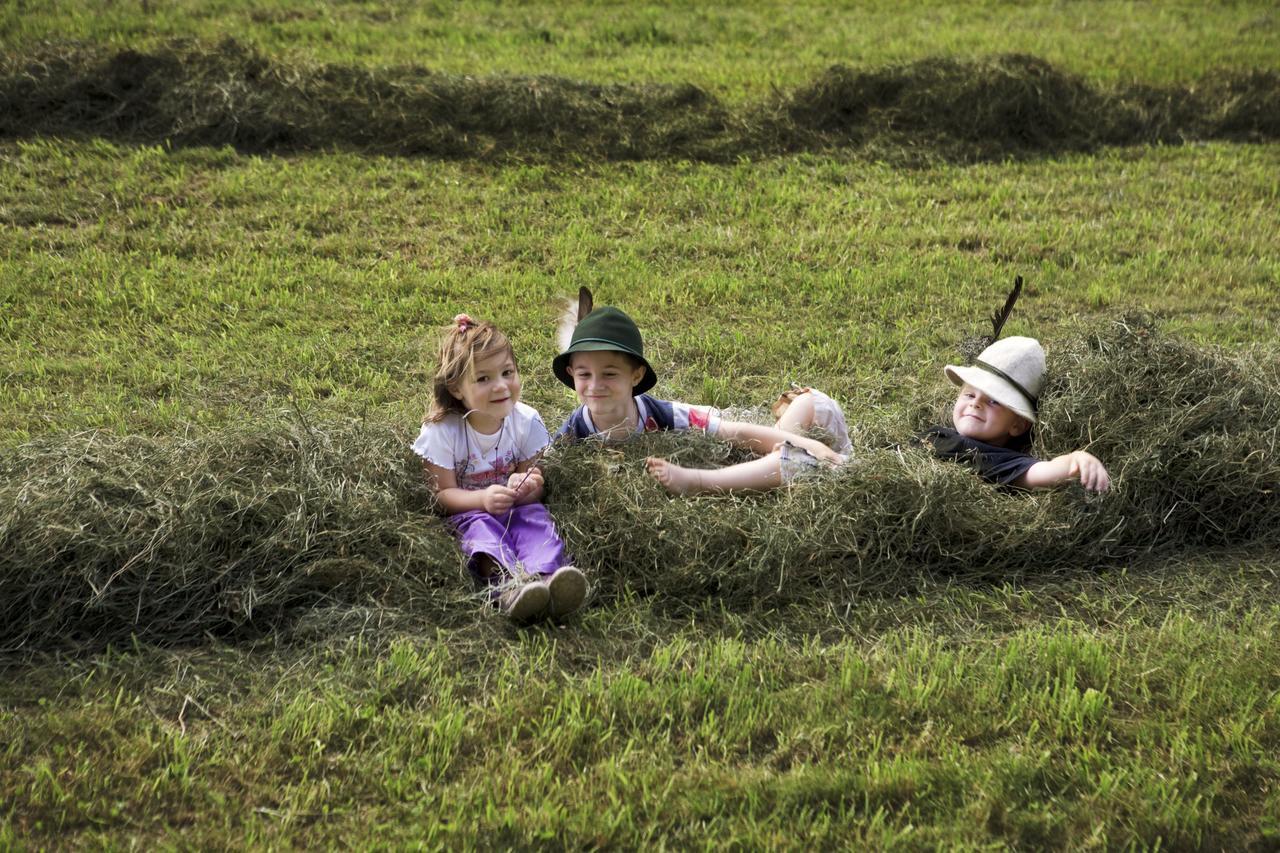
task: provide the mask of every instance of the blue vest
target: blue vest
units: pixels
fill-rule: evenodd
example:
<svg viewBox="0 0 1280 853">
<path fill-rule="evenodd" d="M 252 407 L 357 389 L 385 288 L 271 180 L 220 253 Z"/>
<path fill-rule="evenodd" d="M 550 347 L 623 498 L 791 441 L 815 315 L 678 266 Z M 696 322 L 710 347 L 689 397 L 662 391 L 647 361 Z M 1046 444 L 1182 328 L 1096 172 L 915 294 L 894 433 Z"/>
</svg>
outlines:
<svg viewBox="0 0 1280 853">
<path fill-rule="evenodd" d="M 648 413 L 643 430 L 644 432 L 667 431 L 674 428 L 674 412 L 670 402 L 659 400 L 648 395 L 640 395 L 636 399 L 643 402 L 643 406 L 637 402 L 638 410 L 642 408 Z M 588 424 L 585 414 L 585 406 L 580 406 L 571 413 L 561 425 L 552 440 L 558 440 L 563 436 L 568 436 L 570 441 L 585 439 L 595 435 Z"/>
</svg>

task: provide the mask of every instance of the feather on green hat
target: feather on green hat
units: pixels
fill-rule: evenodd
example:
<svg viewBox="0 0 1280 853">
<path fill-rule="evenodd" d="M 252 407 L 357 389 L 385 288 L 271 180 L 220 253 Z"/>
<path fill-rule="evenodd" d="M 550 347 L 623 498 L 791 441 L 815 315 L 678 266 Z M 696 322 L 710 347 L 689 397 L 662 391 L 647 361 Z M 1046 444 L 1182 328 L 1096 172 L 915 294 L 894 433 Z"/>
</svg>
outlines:
<svg viewBox="0 0 1280 853">
<path fill-rule="evenodd" d="M 619 309 L 612 306 L 591 310 L 589 292 L 584 303 L 580 295 L 579 307 L 586 307 L 588 312 L 581 316 L 566 347 L 553 361 L 553 373 L 564 384 L 572 388 L 574 384 L 569 369 L 572 354 L 576 352 L 599 351 L 613 351 L 625 353 L 638 361 L 646 371 L 640 382 L 635 385 L 633 393 L 640 394 L 650 390 L 657 382 L 656 374 L 644 356 L 642 336 L 638 327 L 628 315 Z"/>
</svg>

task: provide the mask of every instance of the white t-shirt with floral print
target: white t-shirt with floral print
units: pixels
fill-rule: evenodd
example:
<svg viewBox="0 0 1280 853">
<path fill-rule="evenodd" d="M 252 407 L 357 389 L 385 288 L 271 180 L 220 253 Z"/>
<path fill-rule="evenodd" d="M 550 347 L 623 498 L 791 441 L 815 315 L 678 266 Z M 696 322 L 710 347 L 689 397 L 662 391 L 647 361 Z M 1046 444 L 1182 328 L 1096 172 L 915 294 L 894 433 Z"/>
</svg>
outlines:
<svg viewBox="0 0 1280 853">
<path fill-rule="evenodd" d="M 512 414 L 505 418 L 498 432 L 491 435 L 480 434 L 471 428 L 460 414 L 450 412 L 440 422 L 424 424 L 417 439 L 412 444 L 413 451 L 430 463 L 454 471 L 458 487 L 470 490 L 484 489 L 493 484 L 505 484 L 520 463 L 532 458 L 550 442 L 549 434 L 538 412 L 528 405 L 517 403 Z"/>
</svg>

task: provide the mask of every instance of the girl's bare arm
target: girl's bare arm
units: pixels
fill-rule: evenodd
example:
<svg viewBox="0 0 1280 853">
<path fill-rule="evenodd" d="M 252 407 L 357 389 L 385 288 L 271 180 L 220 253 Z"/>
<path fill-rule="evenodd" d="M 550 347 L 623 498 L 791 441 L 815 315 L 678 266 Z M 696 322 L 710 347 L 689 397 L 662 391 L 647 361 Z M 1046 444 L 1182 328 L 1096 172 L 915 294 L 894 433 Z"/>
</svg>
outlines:
<svg viewBox="0 0 1280 853">
<path fill-rule="evenodd" d="M 515 491 L 505 486 L 493 485 L 481 490 L 467 490 L 459 487 L 454 472 L 423 460 L 423 468 L 429 484 L 435 492 L 437 500 L 449 515 L 475 510 L 484 510 L 493 514 L 498 514 L 511 508 L 515 501 Z"/>
</svg>

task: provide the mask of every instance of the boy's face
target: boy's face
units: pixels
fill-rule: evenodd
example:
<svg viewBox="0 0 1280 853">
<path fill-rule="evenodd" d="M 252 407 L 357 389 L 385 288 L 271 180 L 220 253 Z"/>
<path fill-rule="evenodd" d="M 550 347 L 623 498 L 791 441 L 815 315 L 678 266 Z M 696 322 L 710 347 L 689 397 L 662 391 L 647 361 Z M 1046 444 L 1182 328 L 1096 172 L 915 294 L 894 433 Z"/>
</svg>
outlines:
<svg viewBox="0 0 1280 853">
<path fill-rule="evenodd" d="M 474 428 L 483 433 L 491 432 L 499 427 L 503 418 L 511 414 L 520 398 L 521 380 L 510 352 L 506 348 L 476 359 L 473 365 L 474 372 L 448 389 L 471 412 L 468 419 Z"/>
<path fill-rule="evenodd" d="M 572 353 L 568 368 L 579 402 L 587 408 L 596 424 L 616 421 L 616 416 L 630 413 L 635 386 L 646 376 L 644 366 L 637 366 L 626 354 L 615 351 L 588 351 Z"/>
<path fill-rule="evenodd" d="M 992 445 L 1003 447 L 1009 440 L 1026 432 L 1031 424 L 1024 418 L 972 386 L 965 384 L 961 389 L 952 412 L 954 428 L 963 436 Z"/>
</svg>

